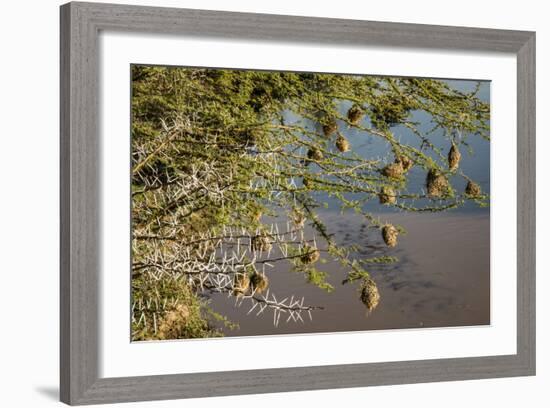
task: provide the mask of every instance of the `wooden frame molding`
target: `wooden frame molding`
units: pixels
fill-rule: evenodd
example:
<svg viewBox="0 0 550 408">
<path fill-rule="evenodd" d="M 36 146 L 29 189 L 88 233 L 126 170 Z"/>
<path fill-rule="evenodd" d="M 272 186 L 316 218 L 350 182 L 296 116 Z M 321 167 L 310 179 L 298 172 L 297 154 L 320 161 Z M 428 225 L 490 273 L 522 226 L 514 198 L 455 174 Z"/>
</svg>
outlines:
<svg viewBox="0 0 550 408">
<path fill-rule="evenodd" d="M 88 3 L 77 2 L 61 6 L 61 112 L 60 116 L 61 138 L 61 193 L 61 254 L 60 360 L 61 401 L 72 405 L 307 390 L 531 375 L 535 374 L 535 33 L 531 32 L 302 17 Z M 101 233 L 99 226 L 100 163 L 98 113 L 99 73 L 98 35 L 101 30 L 216 37 L 360 46 L 371 45 L 513 53 L 517 55 L 517 133 L 518 149 L 517 232 L 517 351 L 516 355 L 342 365 L 118 378 L 99 378 L 98 347 L 99 252 Z"/>
</svg>

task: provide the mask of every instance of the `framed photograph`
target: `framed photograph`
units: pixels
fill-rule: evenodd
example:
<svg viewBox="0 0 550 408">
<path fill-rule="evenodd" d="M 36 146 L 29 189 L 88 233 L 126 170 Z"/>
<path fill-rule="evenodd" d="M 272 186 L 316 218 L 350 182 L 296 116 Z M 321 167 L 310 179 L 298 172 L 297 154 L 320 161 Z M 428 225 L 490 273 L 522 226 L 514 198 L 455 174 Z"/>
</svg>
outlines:
<svg viewBox="0 0 550 408">
<path fill-rule="evenodd" d="M 535 375 L 535 33 L 528 32 L 88 3 L 68 3 L 61 8 L 61 401 L 73 405 Z"/>
</svg>

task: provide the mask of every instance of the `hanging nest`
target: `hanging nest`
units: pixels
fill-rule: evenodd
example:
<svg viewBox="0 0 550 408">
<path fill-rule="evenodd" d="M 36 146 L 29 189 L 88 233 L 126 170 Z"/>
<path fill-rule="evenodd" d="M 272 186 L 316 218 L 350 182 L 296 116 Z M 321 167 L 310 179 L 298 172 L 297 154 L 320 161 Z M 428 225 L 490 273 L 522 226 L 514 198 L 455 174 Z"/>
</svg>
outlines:
<svg viewBox="0 0 550 408">
<path fill-rule="evenodd" d="M 369 312 L 375 309 L 378 305 L 380 301 L 380 295 L 376 283 L 372 279 L 368 278 L 363 280 L 361 287 L 360 296 L 361 302 L 365 305 Z"/>
<path fill-rule="evenodd" d="M 348 111 L 347 113 L 347 117 L 350 123 L 354 125 L 358 124 L 361 120 L 363 118 L 364 114 L 363 110 L 357 105 L 353 105 Z"/>
<path fill-rule="evenodd" d="M 329 118 L 322 126 L 322 128 L 323 132 L 326 137 L 330 137 L 333 134 L 338 130 L 338 126 L 336 120 L 333 118 Z"/>
<path fill-rule="evenodd" d="M 302 251 L 302 255 L 300 259 L 302 263 L 307 265 L 312 264 L 316 262 L 320 259 L 320 251 L 316 248 L 315 248 L 308 245 L 304 246 Z"/>
<path fill-rule="evenodd" d="M 379 198 L 380 204 L 394 204 L 396 201 L 396 195 L 395 191 L 392 187 L 388 186 L 383 186 L 379 194 Z"/>
<path fill-rule="evenodd" d="M 265 136 L 265 131 L 262 127 L 254 126 L 255 127 L 250 127 L 243 130 L 237 131 L 237 140 L 241 143 L 243 147 L 251 147 L 256 146 L 261 139 Z"/>
<path fill-rule="evenodd" d="M 461 154 L 458 148 L 455 143 L 453 143 L 449 151 L 448 156 L 448 162 L 449 170 L 453 172 L 457 170 L 458 169 L 461 157 Z"/>
<path fill-rule="evenodd" d="M 267 235 L 263 234 L 259 235 L 257 235 L 251 238 L 251 246 L 253 250 L 262 252 L 264 251 L 268 251 L 271 249 L 272 245 L 271 237 Z"/>
<path fill-rule="evenodd" d="M 395 163 L 400 163 L 403 168 L 403 170 L 405 173 L 409 171 L 413 166 L 414 165 L 414 161 L 412 159 L 405 155 L 398 155 L 395 160 Z"/>
<path fill-rule="evenodd" d="M 470 180 L 469 180 L 467 184 L 465 189 L 465 193 L 467 196 L 474 197 L 479 197 L 482 193 L 482 191 L 480 185 Z"/>
<path fill-rule="evenodd" d="M 335 144 L 337 148 L 340 152 L 344 153 L 350 150 L 350 144 L 349 142 L 343 135 L 339 134 L 336 140 L 336 142 Z"/>
<path fill-rule="evenodd" d="M 428 173 L 426 181 L 426 185 L 427 191 L 429 196 L 434 197 L 439 197 L 443 196 L 447 194 L 449 189 L 449 183 L 446 177 L 442 173 L 435 169 L 431 169 Z"/>
<path fill-rule="evenodd" d="M 395 162 L 390 164 L 389 164 L 382 169 L 382 174 L 387 177 L 395 179 L 401 179 L 404 173 L 403 165 L 399 162 Z"/>
<path fill-rule="evenodd" d="M 175 339 L 180 337 L 180 335 L 184 330 L 190 315 L 189 306 L 182 304 L 177 304 L 174 309 L 167 312 L 160 320 L 156 334 L 159 339 Z"/>
<path fill-rule="evenodd" d="M 233 295 L 236 296 L 243 296 L 248 290 L 250 286 L 250 279 L 248 273 L 244 272 L 240 273 L 236 273 L 233 282 Z"/>
<path fill-rule="evenodd" d="M 291 217 L 292 221 L 294 225 L 298 228 L 302 228 L 305 224 L 306 218 L 303 212 L 297 209 L 296 209 L 292 212 Z"/>
<path fill-rule="evenodd" d="M 268 285 L 269 285 L 269 281 L 266 275 L 261 273 L 255 272 L 257 273 L 252 274 L 250 278 L 250 284 L 252 288 L 256 293 L 260 294 L 267 289 Z"/>
<path fill-rule="evenodd" d="M 314 148 L 310 148 L 307 153 L 307 156 L 310 161 L 321 161 L 323 158 L 324 157 L 322 152 L 320 149 L 313 147 Z"/>
<path fill-rule="evenodd" d="M 379 129 L 383 130 L 402 122 L 406 119 L 410 111 L 409 103 L 404 97 L 394 96 L 390 96 L 388 97 L 382 97 L 377 99 L 377 104 L 371 107 L 371 113 L 372 111 L 371 120 L 373 125 Z"/>
<path fill-rule="evenodd" d="M 382 229 L 382 236 L 385 243 L 388 247 L 395 247 L 397 244 L 398 231 L 397 228 L 390 224 L 386 224 Z"/>
<path fill-rule="evenodd" d="M 302 181 L 303 185 L 306 189 L 309 189 L 313 187 L 314 185 L 314 180 L 307 176 L 304 176 Z"/>
</svg>

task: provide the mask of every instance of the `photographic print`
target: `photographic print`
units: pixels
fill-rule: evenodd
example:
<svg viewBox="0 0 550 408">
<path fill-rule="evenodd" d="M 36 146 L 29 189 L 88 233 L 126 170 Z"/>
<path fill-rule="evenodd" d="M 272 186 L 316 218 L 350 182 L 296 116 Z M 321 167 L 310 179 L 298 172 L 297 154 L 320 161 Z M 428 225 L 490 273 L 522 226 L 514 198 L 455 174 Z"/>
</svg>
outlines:
<svg viewBox="0 0 550 408">
<path fill-rule="evenodd" d="M 131 65 L 131 341 L 138 341 L 400 329 L 489 325 L 490 321 L 490 81 L 299 72 L 289 72 L 141 65 Z"/>
</svg>

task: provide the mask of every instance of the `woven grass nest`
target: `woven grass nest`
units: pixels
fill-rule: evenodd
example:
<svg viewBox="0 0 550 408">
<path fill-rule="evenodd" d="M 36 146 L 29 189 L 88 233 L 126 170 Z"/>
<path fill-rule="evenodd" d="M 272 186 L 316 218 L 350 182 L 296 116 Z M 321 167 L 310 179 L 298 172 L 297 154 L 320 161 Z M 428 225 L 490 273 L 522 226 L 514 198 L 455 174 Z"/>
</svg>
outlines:
<svg viewBox="0 0 550 408">
<path fill-rule="evenodd" d="M 338 130 L 338 125 L 335 118 L 330 118 L 322 125 L 322 129 L 325 136 L 329 137 L 333 134 Z"/>
<path fill-rule="evenodd" d="M 336 140 L 335 144 L 337 148 L 340 152 L 344 153 L 350 150 L 350 144 L 349 142 L 343 135 L 339 134 Z"/>
<path fill-rule="evenodd" d="M 461 154 L 458 148 L 455 143 L 453 143 L 448 153 L 448 164 L 449 170 L 453 172 L 457 170 L 459 166 L 461 158 Z"/>
<path fill-rule="evenodd" d="M 308 245 L 305 245 L 302 251 L 302 255 L 300 259 L 302 263 L 307 265 L 312 264 L 316 262 L 320 259 L 320 251 L 316 248 L 314 248 Z"/>
<path fill-rule="evenodd" d="M 310 177 L 306 176 L 304 176 L 302 182 L 304 187 L 308 189 L 313 187 L 314 183 L 314 182 Z"/>
<path fill-rule="evenodd" d="M 265 131 L 263 128 L 256 126 L 250 127 L 240 131 L 237 136 L 243 146 L 251 147 L 257 145 L 260 140 L 265 136 Z"/>
<path fill-rule="evenodd" d="M 403 175 L 405 171 L 401 162 L 395 162 L 390 164 L 389 164 L 382 169 L 382 174 L 385 176 L 389 178 L 398 179 L 402 178 Z"/>
<path fill-rule="evenodd" d="M 240 273 L 236 273 L 233 282 L 233 295 L 237 296 L 241 296 L 245 294 L 248 290 L 250 286 L 250 278 L 248 274 L 249 273 L 244 272 Z"/>
<path fill-rule="evenodd" d="M 426 184 L 427 191 L 429 196 L 434 197 L 439 197 L 447 195 L 449 188 L 449 183 L 446 177 L 442 173 L 435 169 L 432 169 L 427 173 Z"/>
<path fill-rule="evenodd" d="M 364 113 L 362 109 L 357 105 L 353 105 L 348 111 L 347 113 L 347 117 L 350 123 L 355 125 L 359 123 L 363 117 Z"/>
<path fill-rule="evenodd" d="M 268 251 L 271 249 L 272 245 L 271 237 L 267 235 L 263 234 L 259 235 L 257 235 L 251 238 L 251 246 L 253 250 L 262 252 L 264 251 Z"/>
<path fill-rule="evenodd" d="M 260 294 L 265 291 L 268 287 L 269 285 L 269 281 L 266 275 L 261 273 L 256 272 L 250 276 L 250 284 L 252 288 L 256 293 Z"/>
<path fill-rule="evenodd" d="M 305 224 L 306 218 L 303 212 L 299 210 L 294 210 L 291 215 L 291 218 L 294 225 L 298 228 L 302 228 Z"/>
<path fill-rule="evenodd" d="M 393 126 L 404 121 L 409 114 L 409 107 L 407 102 L 405 99 L 398 97 L 387 97 L 378 99 L 378 104 L 371 108 L 372 114 L 372 122 L 377 128 L 382 129 Z"/>
<path fill-rule="evenodd" d="M 322 160 L 324 156 L 321 150 L 317 148 L 313 147 L 308 150 L 307 155 L 308 159 L 314 161 L 320 161 Z"/>
<path fill-rule="evenodd" d="M 395 191 L 392 187 L 388 186 L 383 186 L 378 196 L 379 196 L 379 200 L 381 204 L 394 204 L 396 201 L 396 195 Z"/>
<path fill-rule="evenodd" d="M 380 295 L 376 284 L 373 280 L 369 278 L 364 280 L 361 286 L 360 295 L 361 302 L 365 305 L 369 312 L 375 309 L 378 305 L 380 301 Z"/>
<path fill-rule="evenodd" d="M 470 180 L 469 180 L 466 186 L 465 190 L 465 194 L 471 197 L 477 197 L 481 195 L 482 191 L 480 185 Z"/>
<path fill-rule="evenodd" d="M 395 163 L 400 163 L 405 173 L 409 171 L 413 166 L 414 165 L 414 161 L 412 159 L 405 155 L 398 155 L 395 159 Z"/>
<path fill-rule="evenodd" d="M 385 243 L 388 247 L 394 247 L 397 245 L 398 231 L 396 227 L 391 224 L 386 224 L 382 229 L 382 236 Z"/>
</svg>

